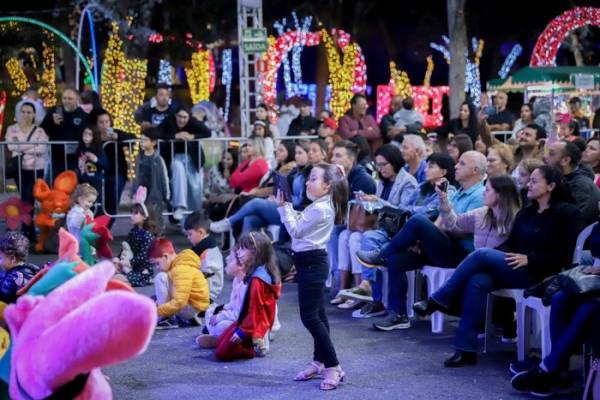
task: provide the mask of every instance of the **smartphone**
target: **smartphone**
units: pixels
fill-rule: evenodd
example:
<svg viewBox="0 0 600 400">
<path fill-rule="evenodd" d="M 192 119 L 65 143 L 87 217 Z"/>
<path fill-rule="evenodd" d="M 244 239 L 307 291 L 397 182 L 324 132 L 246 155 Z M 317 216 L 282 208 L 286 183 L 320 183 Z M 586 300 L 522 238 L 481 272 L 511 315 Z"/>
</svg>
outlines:
<svg viewBox="0 0 600 400">
<path fill-rule="evenodd" d="M 445 192 L 447 192 L 448 186 L 448 181 L 443 181 L 437 185 L 440 191 Z"/>
<path fill-rule="evenodd" d="M 288 202 L 292 202 L 292 192 L 286 177 L 278 173 L 273 173 L 273 181 L 274 193 L 276 194 L 280 191 L 283 195 L 284 201 Z"/>
</svg>

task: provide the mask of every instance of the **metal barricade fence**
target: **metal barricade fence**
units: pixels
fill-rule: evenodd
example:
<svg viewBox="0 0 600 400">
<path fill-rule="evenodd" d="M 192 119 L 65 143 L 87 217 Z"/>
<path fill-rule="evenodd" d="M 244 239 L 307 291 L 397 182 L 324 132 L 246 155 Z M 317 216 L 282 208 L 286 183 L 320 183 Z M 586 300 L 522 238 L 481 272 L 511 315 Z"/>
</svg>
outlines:
<svg viewBox="0 0 600 400">
<path fill-rule="evenodd" d="M 25 145 L 44 146 L 44 150 L 33 153 L 34 165 L 37 165 L 39 157 L 44 159 L 44 173 L 40 177 L 37 169 L 33 169 L 34 179 L 43 178 L 52 187 L 56 168 L 61 166 L 53 164 L 53 151 L 57 152 L 57 147 L 62 149 L 64 166 L 68 168 L 69 156 L 78 157 L 77 153 L 71 152 L 78 147 L 78 142 L 72 141 L 48 141 L 38 142 L 34 141 L 24 142 L 20 141 L 14 142 L 0 141 L 0 167 L 3 193 L 7 193 L 7 182 L 13 178 L 20 191 L 24 183 L 23 174 L 22 153 L 17 153 L 16 177 L 6 177 L 7 160 L 13 156 L 9 146 L 18 152 L 18 149 L 11 146 Z M 113 152 L 114 160 L 112 171 L 104 171 L 100 196 L 103 213 L 115 218 L 129 217 L 131 213 L 122 213 L 118 212 L 122 197 L 119 188 L 120 179 L 127 180 L 127 173 L 123 174 L 123 171 L 128 171 L 129 165 L 120 165 L 120 151 L 127 147 L 129 155 L 134 154 L 134 150 L 139 141 L 138 139 L 121 141 L 107 141 L 103 143 L 103 149 L 107 152 Z M 231 142 L 245 143 L 249 138 L 232 137 L 218 138 L 197 139 L 189 141 L 179 140 L 159 140 L 157 150 L 160 154 L 164 146 L 169 146 L 169 153 L 172 161 L 177 153 L 175 149 L 177 144 L 183 144 L 184 151 L 182 154 L 189 156 L 189 148 L 191 143 L 197 143 L 198 159 L 198 165 L 194 166 L 203 181 L 201 187 L 204 188 L 204 169 L 202 165 L 202 152 L 204 151 L 205 166 L 210 167 L 218 163 L 224 150 L 228 148 Z M 107 185 L 115 185 L 111 193 L 115 195 L 114 202 L 117 212 L 112 214 L 106 210 L 107 190 Z M 277 138 L 278 141 L 293 140 L 312 140 L 319 136 L 289 136 Z M 186 157 L 187 161 L 184 165 L 186 175 L 190 175 L 190 168 L 189 161 L 193 157 Z M 172 215 L 172 212 L 164 212 L 163 215 Z M 170 172 L 170 164 L 166 167 Z M 195 210 L 187 211 L 188 214 Z M 112 145 L 112 149 L 107 148 Z"/>
</svg>

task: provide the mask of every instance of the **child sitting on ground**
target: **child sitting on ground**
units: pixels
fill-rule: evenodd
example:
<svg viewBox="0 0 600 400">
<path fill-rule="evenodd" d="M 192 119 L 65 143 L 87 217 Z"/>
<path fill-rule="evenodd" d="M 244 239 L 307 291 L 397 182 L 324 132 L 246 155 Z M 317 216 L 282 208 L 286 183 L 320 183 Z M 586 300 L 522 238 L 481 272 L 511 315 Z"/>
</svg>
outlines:
<svg viewBox="0 0 600 400">
<path fill-rule="evenodd" d="M 158 307 L 157 311 L 159 318 L 157 329 L 168 329 L 177 328 L 181 325 L 200 325 L 200 313 L 204 313 L 209 305 L 209 291 L 206 279 L 198 267 L 201 263 L 199 258 L 192 250 L 187 249 L 177 254 L 174 249 L 173 245 L 169 240 L 162 238 L 155 241 L 149 253 L 150 260 L 161 270 L 155 277 L 155 294 Z"/>
<path fill-rule="evenodd" d="M 135 194 L 139 186 L 143 186 L 147 188 L 148 195 L 147 196 L 148 203 L 156 205 L 161 210 L 165 208 L 170 198 L 169 180 L 168 173 L 165 163 L 156 148 L 160 134 L 160 131 L 156 128 L 147 128 L 142 133 L 140 141 L 140 152 L 135 163 L 135 179 L 132 185 L 132 192 Z"/>
<path fill-rule="evenodd" d="M 140 185 L 134 199 L 135 202 L 131 209 L 131 222 L 133 226 L 128 235 L 125 249 L 129 248 L 133 256 L 129 261 L 126 257 L 112 260 L 118 270 L 125 275 L 130 284 L 135 287 L 145 286 L 151 283 L 153 276 L 153 266 L 148 257 L 148 254 L 156 238 L 160 233 L 157 211 L 152 207 L 145 206 L 146 192 L 144 187 Z"/>
<path fill-rule="evenodd" d="M 251 232 L 241 236 L 238 242 L 238 248 L 235 253 L 237 263 L 241 265 L 245 272 L 244 280 L 248 286 L 244 298 L 238 319 L 235 323 L 230 325 L 221 335 L 218 340 L 216 352 L 216 358 L 221 361 L 232 361 L 238 359 L 248 359 L 257 356 L 264 356 L 268 350 L 266 336 L 273 325 L 276 313 L 276 302 L 280 295 L 281 283 L 274 251 L 269 238 L 265 234 L 258 232 Z"/>
<path fill-rule="evenodd" d="M 82 229 L 87 224 L 93 222 L 94 216 L 93 212 L 91 210 L 95 203 L 98 196 L 98 193 L 94 187 L 87 183 L 77 185 L 71 196 L 72 206 L 67 215 L 66 220 L 67 229 L 80 243 Z"/>
<path fill-rule="evenodd" d="M 222 305 L 213 304 L 206 312 L 205 317 L 205 333 L 196 338 L 196 343 L 203 348 L 214 348 L 218 345 L 219 338 L 227 328 L 238 320 L 240 311 L 242 306 L 247 287 L 244 278 L 247 273 L 246 269 L 237 262 L 235 254 L 239 249 L 237 245 L 229 254 L 226 260 L 226 274 L 234 278 L 233 280 L 229 303 Z"/>
<path fill-rule="evenodd" d="M 217 242 L 214 237 L 209 234 L 210 221 L 204 218 L 202 212 L 197 211 L 189 215 L 184 222 L 184 228 L 186 236 L 192 245 L 192 249 L 200 258 L 201 262 L 200 269 L 208 281 L 210 292 L 210 298 L 212 302 L 215 302 L 223 287 L 223 258 Z"/>
<path fill-rule="evenodd" d="M 17 298 L 17 291 L 27 285 L 30 280 L 40 271 L 40 267 L 26 262 L 29 251 L 29 240 L 20 233 L 13 231 L 7 231 L 0 239 L 0 266 L 3 270 L 0 274 L 0 301 L 6 303 L 14 303 Z"/>
</svg>

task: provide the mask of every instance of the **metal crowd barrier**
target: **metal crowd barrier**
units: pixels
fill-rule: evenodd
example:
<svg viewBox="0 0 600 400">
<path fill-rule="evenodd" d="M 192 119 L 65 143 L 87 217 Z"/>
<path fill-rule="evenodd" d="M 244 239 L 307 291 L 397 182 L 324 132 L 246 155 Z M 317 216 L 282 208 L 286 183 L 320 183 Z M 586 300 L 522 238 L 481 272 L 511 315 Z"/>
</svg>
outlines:
<svg viewBox="0 0 600 400">
<path fill-rule="evenodd" d="M 122 213 L 118 212 L 121 199 L 118 188 L 120 177 L 120 171 L 124 168 L 128 169 L 129 165 L 119 166 L 119 151 L 126 145 L 129 153 L 132 154 L 139 139 L 120 141 L 107 141 L 102 144 L 104 149 L 113 144 L 114 158 L 115 162 L 113 170 L 114 176 L 108 176 L 108 172 L 104 171 L 100 195 L 103 213 L 115 218 L 121 218 L 130 217 L 131 213 Z M 34 154 L 34 165 L 40 156 L 45 160 L 45 166 L 43 176 L 38 176 L 37 170 L 34 170 L 34 179 L 43 178 L 52 187 L 54 175 L 52 156 L 53 147 L 63 146 L 64 156 L 64 163 L 66 167 L 68 155 L 77 155 L 72 150 L 77 148 L 78 142 L 73 141 L 15 142 L 0 141 L 0 168 L 2 179 L 2 189 L 6 194 L 8 180 L 13 178 L 6 178 L 6 163 L 12 152 L 8 149 L 8 145 L 42 145 L 47 146 L 43 154 Z M 204 150 L 205 166 L 210 167 L 218 163 L 224 150 L 229 147 L 231 142 L 246 142 L 249 138 L 233 137 L 197 139 L 191 141 L 177 140 L 159 140 L 157 150 L 159 154 L 164 146 L 169 146 L 170 156 L 173 161 L 175 154 L 175 144 L 184 143 L 184 154 L 189 155 L 189 143 L 198 142 L 198 163 L 195 167 L 204 181 L 204 168 L 202 166 L 202 150 Z M 117 207 L 117 214 L 110 214 L 106 209 L 106 184 L 110 181 L 114 182 L 115 203 Z M 14 179 L 20 191 L 23 186 L 22 156 L 19 152 L 18 161 L 17 175 Z M 314 135 L 312 136 L 285 136 L 277 138 L 276 142 L 288 140 L 311 140 L 319 137 Z M 184 165 L 187 176 L 190 168 L 188 161 Z M 164 212 L 163 215 L 172 215 L 172 212 Z M 166 167 L 170 172 L 170 164 Z M 197 210 L 190 210 L 188 214 Z M 204 188 L 204 182 L 201 187 Z M 114 179 L 106 179 L 110 177 Z"/>
</svg>

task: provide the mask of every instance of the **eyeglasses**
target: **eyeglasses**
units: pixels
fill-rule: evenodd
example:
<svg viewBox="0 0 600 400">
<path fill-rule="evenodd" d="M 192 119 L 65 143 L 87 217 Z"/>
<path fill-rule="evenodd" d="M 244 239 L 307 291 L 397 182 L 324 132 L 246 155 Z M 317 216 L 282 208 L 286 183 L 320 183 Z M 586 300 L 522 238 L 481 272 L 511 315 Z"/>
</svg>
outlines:
<svg viewBox="0 0 600 400">
<path fill-rule="evenodd" d="M 377 163 L 375 164 L 376 168 L 381 169 L 388 165 L 390 163 L 388 162 L 385 162 L 381 163 Z"/>
</svg>

